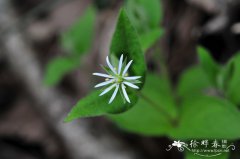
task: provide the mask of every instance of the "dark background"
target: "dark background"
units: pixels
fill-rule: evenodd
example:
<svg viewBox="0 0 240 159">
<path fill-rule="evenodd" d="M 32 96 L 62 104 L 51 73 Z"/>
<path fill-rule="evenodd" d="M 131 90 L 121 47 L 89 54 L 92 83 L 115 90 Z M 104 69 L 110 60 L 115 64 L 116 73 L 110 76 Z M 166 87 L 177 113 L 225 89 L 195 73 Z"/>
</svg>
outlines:
<svg viewBox="0 0 240 159">
<path fill-rule="evenodd" d="M 165 159 L 180 159 L 184 156 L 176 150 L 166 153 L 167 146 L 173 142 L 166 137 L 152 138 L 129 134 L 120 130 L 113 124 L 104 118 L 81 119 L 67 124 L 63 123 L 63 119 L 74 103 L 88 92 L 91 86 L 86 69 L 76 70 L 66 76 L 57 87 L 47 87 L 42 84 L 43 73 L 50 59 L 63 54 L 62 50 L 59 44 L 59 35 L 70 26 L 78 18 L 83 14 L 88 5 L 92 3 L 98 8 L 98 12 L 95 29 L 95 36 L 91 53 L 86 57 L 85 62 L 90 70 L 94 70 L 97 64 L 105 59 L 99 55 L 99 52 L 107 52 L 110 40 L 115 24 L 118 11 L 124 1 L 117 0 L 97 0 L 93 1 L 87 0 L 0 0 L 0 106 L 0 159 L 126 159 Z M 162 23 L 166 31 L 164 36 L 156 45 L 161 45 L 167 59 L 168 68 L 173 84 L 177 81 L 179 76 L 184 69 L 197 62 L 195 48 L 198 43 L 208 48 L 218 62 L 223 63 L 239 50 L 240 45 L 240 0 L 163 0 L 164 19 Z M 154 68 L 148 60 L 149 67 Z"/>
</svg>

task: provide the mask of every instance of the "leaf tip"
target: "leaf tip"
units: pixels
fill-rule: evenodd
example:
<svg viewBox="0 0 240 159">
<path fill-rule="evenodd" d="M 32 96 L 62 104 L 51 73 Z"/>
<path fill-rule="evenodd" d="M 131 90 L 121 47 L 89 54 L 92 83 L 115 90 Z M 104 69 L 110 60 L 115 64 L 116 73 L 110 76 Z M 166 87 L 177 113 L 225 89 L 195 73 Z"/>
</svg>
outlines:
<svg viewBox="0 0 240 159">
<path fill-rule="evenodd" d="M 71 116 L 67 115 L 68 116 L 64 119 L 64 123 L 67 123 L 72 121 L 73 120 L 74 120 Z"/>
<path fill-rule="evenodd" d="M 200 57 L 201 55 L 202 54 L 206 54 L 206 49 L 202 46 L 198 45 L 200 46 L 197 46 L 197 52 Z"/>
<path fill-rule="evenodd" d="M 119 19 L 122 18 L 128 17 L 127 14 L 127 12 L 125 8 L 121 8 L 119 11 Z"/>
</svg>

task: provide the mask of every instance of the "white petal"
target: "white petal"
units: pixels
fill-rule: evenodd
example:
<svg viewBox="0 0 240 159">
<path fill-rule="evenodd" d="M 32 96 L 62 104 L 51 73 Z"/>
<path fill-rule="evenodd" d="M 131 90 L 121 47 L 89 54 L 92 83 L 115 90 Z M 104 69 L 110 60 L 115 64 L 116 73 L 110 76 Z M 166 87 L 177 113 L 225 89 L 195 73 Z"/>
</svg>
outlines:
<svg viewBox="0 0 240 159">
<path fill-rule="evenodd" d="M 93 75 L 107 78 L 114 78 L 114 77 L 106 74 L 100 73 L 93 73 Z"/>
<path fill-rule="evenodd" d="M 112 79 L 98 84 L 94 86 L 96 87 L 95 88 L 101 87 L 109 84 L 113 82 L 114 82 L 115 79 Z"/>
<path fill-rule="evenodd" d="M 132 59 L 126 66 L 122 74 L 123 76 L 127 73 L 128 69 L 133 61 Z"/>
<path fill-rule="evenodd" d="M 128 103 L 130 103 L 130 100 L 127 94 L 125 89 L 125 85 L 123 84 L 121 85 L 123 93 L 123 94 Z"/>
<path fill-rule="evenodd" d="M 113 101 L 117 94 L 119 87 L 119 83 L 116 87 L 114 92 L 111 97 L 109 101 L 109 104 Z"/>
<path fill-rule="evenodd" d="M 120 74 L 122 66 L 123 60 L 123 53 L 120 58 L 118 69 L 118 74 Z"/>
<path fill-rule="evenodd" d="M 130 87 L 137 89 L 139 89 L 139 87 L 129 82 L 125 82 L 127 81 L 123 82 L 125 84 L 129 86 Z"/>
<path fill-rule="evenodd" d="M 113 73 L 117 74 L 116 71 L 111 64 L 107 55 L 106 60 L 107 64 L 109 67 L 113 72 Z"/>
<path fill-rule="evenodd" d="M 124 77 L 125 80 L 135 80 L 141 78 L 141 76 L 133 76 L 129 77 Z"/>
<path fill-rule="evenodd" d="M 110 86 L 103 91 L 99 96 L 101 96 L 107 93 L 108 92 L 118 84 L 114 84 Z"/>
</svg>

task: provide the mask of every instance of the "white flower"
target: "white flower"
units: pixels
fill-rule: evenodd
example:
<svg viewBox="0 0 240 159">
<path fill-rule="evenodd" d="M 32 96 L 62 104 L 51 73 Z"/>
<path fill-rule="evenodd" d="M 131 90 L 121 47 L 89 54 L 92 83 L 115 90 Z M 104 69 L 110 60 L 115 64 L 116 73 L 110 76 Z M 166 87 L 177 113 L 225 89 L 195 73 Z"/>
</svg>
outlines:
<svg viewBox="0 0 240 159">
<path fill-rule="evenodd" d="M 123 61 L 123 55 L 121 55 L 118 65 L 118 67 L 117 69 L 113 67 L 113 66 L 110 62 L 108 57 L 107 55 L 106 60 L 108 67 L 106 70 L 108 73 L 109 74 L 98 73 L 94 73 L 92 74 L 98 76 L 102 77 L 106 77 L 105 82 L 100 83 L 94 86 L 96 88 L 104 86 L 108 86 L 107 88 L 103 90 L 103 92 L 98 96 L 101 96 L 107 93 L 113 89 L 114 87 L 115 89 L 109 101 L 109 104 L 113 101 L 119 90 L 124 97 L 128 103 L 130 103 L 130 99 L 129 98 L 126 90 L 126 86 L 130 87 L 134 89 L 139 89 L 139 87 L 135 85 L 135 83 L 139 83 L 141 82 L 137 80 L 142 77 L 140 76 L 128 76 L 128 70 L 133 61 L 134 60 L 129 61 L 125 67 L 125 65 Z"/>
</svg>

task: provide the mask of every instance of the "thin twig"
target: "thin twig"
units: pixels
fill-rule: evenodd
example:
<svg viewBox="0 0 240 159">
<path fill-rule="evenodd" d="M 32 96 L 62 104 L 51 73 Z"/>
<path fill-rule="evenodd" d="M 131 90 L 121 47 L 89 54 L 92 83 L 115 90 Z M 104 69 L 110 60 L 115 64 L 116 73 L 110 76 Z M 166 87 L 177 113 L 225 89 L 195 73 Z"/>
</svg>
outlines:
<svg viewBox="0 0 240 159">
<path fill-rule="evenodd" d="M 153 108 L 159 112 L 159 114 L 165 116 L 168 120 L 168 122 L 169 120 L 174 127 L 176 124 L 176 120 L 169 114 L 171 113 L 169 113 L 160 106 L 157 104 L 144 94 L 140 92 L 138 93 L 139 97 L 140 97 L 148 103 L 149 103 L 149 105 L 153 107 Z"/>
</svg>

